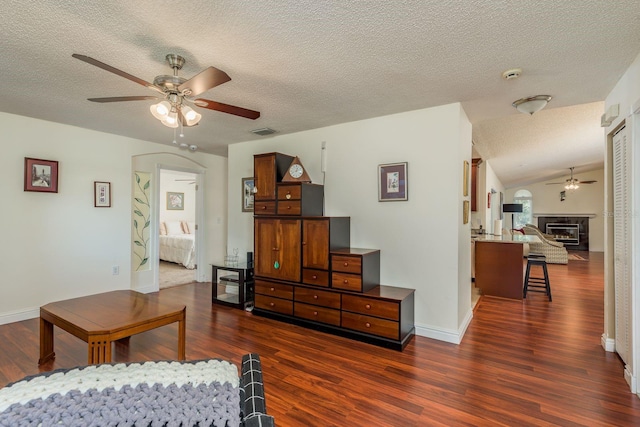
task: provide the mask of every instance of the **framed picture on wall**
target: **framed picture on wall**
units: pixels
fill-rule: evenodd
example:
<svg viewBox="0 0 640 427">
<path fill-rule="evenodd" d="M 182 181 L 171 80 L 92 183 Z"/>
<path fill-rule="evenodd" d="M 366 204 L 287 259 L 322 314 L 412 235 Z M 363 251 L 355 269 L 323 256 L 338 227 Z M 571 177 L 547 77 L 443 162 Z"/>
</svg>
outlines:
<svg viewBox="0 0 640 427">
<path fill-rule="evenodd" d="M 254 185 L 254 177 L 248 177 L 246 178 L 242 178 L 242 212 L 250 212 L 254 211 L 254 191 L 253 193 Z"/>
<path fill-rule="evenodd" d="M 408 187 L 407 162 L 401 162 L 403 163 L 382 164 L 378 166 L 378 179 L 379 201 L 408 201 Z"/>
<path fill-rule="evenodd" d="M 180 192 L 167 192 L 166 202 L 166 206 L 167 210 L 184 210 L 184 193 Z"/>
<path fill-rule="evenodd" d="M 25 158 L 24 175 L 24 191 L 43 192 L 47 192 L 58 193 L 58 161 L 45 160 L 32 158 Z"/>
<path fill-rule="evenodd" d="M 100 182 L 94 181 L 94 207 L 111 207 L 111 189 L 110 182 Z"/>
</svg>

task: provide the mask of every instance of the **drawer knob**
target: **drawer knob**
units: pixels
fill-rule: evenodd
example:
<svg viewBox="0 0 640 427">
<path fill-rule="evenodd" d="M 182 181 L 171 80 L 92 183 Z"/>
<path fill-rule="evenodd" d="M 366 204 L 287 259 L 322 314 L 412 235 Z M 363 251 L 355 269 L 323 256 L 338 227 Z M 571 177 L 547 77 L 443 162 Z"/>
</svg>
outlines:
<svg viewBox="0 0 640 427">
<path fill-rule="evenodd" d="M 344 262 L 344 267 L 347 267 L 348 266 L 348 262 Z"/>
<path fill-rule="evenodd" d="M 275 291 L 275 288 L 273 287 L 270 288 L 271 291 Z"/>
<path fill-rule="evenodd" d="M 287 206 L 287 209 L 290 210 L 291 208 L 291 206 Z"/>
<path fill-rule="evenodd" d="M 371 327 L 371 324 L 368 322 L 366 322 L 365 325 L 368 329 L 369 328 Z"/>
<path fill-rule="evenodd" d="M 266 210 L 266 206 L 262 206 L 261 208 L 262 210 Z"/>
<path fill-rule="evenodd" d="M 315 311 L 313 312 L 314 316 L 317 316 L 319 314 L 317 313 L 319 312 Z"/>
<path fill-rule="evenodd" d="M 346 278 L 343 282 L 344 284 L 348 284 L 348 280 Z"/>
<path fill-rule="evenodd" d="M 371 305 L 370 304 L 366 304 L 365 307 L 366 309 L 370 310 L 371 309 Z"/>
<path fill-rule="evenodd" d="M 313 275 L 312 278 L 313 279 L 317 279 L 317 275 Z"/>
<path fill-rule="evenodd" d="M 313 297 L 314 299 L 318 299 L 318 295 L 314 295 Z"/>
<path fill-rule="evenodd" d="M 276 306 L 275 305 L 275 303 L 271 302 L 268 304 L 272 307 Z"/>
</svg>

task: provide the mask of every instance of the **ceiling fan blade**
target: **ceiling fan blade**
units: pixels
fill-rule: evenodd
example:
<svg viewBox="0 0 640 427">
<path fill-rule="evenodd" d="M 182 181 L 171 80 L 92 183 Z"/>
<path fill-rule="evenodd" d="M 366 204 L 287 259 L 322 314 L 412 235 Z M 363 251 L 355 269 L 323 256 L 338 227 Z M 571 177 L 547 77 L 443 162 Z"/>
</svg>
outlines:
<svg viewBox="0 0 640 427">
<path fill-rule="evenodd" d="M 151 83 L 132 75 L 118 69 L 95 59 L 87 56 L 73 53 L 72 56 L 73 57 L 80 60 L 115 74 L 146 87 L 163 93 L 162 89 L 156 86 Z"/>
<path fill-rule="evenodd" d="M 200 107 L 222 112 L 239 116 L 254 120 L 260 117 L 260 112 L 239 107 L 217 102 L 215 101 L 200 98 L 193 101 L 195 104 Z"/>
<path fill-rule="evenodd" d="M 88 98 L 89 101 L 102 103 L 113 102 L 129 101 L 148 100 L 159 100 L 160 98 L 153 96 L 126 96 L 122 97 L 115 97 L 93 98 Z"/>
<path fill-rule="evenodd" d="M 544 185 L 551 185 L 566 184 L 566 182 L 555 182 L 551 183 L 547 183 Z"/>
<path fill-rule="evenodd" d="M 183 83 L 178 88 L 178 90 L 188 96 L 196 96 L 214 87 L 227 82 L 231 80 L 231 79 L 225 72 L 214 67 L 209 67 L 195 76 Z"/>
<path fill-rule="evenodd" d="M 589 180 L 585 181 L 577 181 L 581 184 L 592 184 L 598 182 L 595 180 Z"/>
</svg>

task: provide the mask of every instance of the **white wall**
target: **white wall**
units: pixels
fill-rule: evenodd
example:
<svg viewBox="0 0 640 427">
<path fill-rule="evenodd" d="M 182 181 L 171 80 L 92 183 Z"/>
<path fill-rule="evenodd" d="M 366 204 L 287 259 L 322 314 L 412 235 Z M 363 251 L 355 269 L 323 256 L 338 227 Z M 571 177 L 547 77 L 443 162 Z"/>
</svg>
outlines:
<svg viewBox="0 0 640 427">
<path fill-rule="evenodd" d="M 253 247 L 253 219 L 251 213 L 241 213 L 241 177 L 253 176 L 253 155 L 273 151 L 299 156 L 315 183 L 323 183 L 323 176 L 320 170 L 321 144 L 326 140 L 327 164 L 325 187 L 325 216 L 351 216 L 351 246 L 381 249 L 381 280 L 383 284 L 416 289 L 416 325 L 418 334 L 458 343 L 465 326 L 460 320 L 470 318 L 470 248 L 468 230 L 460 237 L 461 231 L 469 228 L 470 224 L 462 225 L 462 159 L 471 160 L 471 127 L 459 104 L 450 105 L 393 115 L 232 145 L 229 149 L 229 247 L 239 247 L 241 255 Z M 377 168 L 379 164 L 408 161 L 408 202 L 378 202 Z M 464 296 L 460 296 L 461 282 L 464 282 Z"/>
<path fill-rule="evenodd" d="M 582 184 L 578 190 L 565 190 L 563 185 L 546 185 L 553 182 L 562 182 L 569 177 L 570 173 L 567 169 L 567 176 L 525 186 L 511 188 L 506 190 L 505 203 L 512 203 L 515 192 L 521 189 L 526 189 L 532 193 L 533 200 L 534 222 L 537 226 L 537 216 L 545 216 L 544 214 L 571 216 L 575 214 L 583 215 L 588 214 L 596 216 L 589 220 L 589 251 L 604 252 L 604 219 L 603 215 L 604 199 L 604 168 L 584 173 L 574 174 L 574 178 L 585 181 L 590 180 L 598 181 L 592 184 Z M 505 225 L 510 228 L 510 214 L 505 215 Z M 564 201 L 560 200 L 560 191 L 565 191 L 566 197 Z"/>
<path fill-rule="evenodd" d="M 0 324 L 38 316 L 38 307 L 53 301 L 131 287 L 131 220 L 132 156 L 163 151 L 173 153 L 165 155 L 165 163 L 182 152 L 171 147 L 0 112 L 0 124 L 4 142 L 0 159 L 0 168 L 4 205 L 1 216 L 5 226 L 0 247 L 0 270 L 2 274 L 2 285 L 0 289 Z M 206 225 L 215 230 L 215 215 L 224 216 L 226 212 L 226 159 L 202 153 L 187 153 L 186 156 L 196 160 L 211 172 L 208 177 L 211 181 L 206 207 L 211 216 Z M 59 193 L 23 192 L 24 157 L 31 157 L 59 161 Z M 112 184 L 112 208 L 95 208 L 93 202 L 93 181 L 106 181 Z M 222 253 L 223 249 L 208 241 L 205 245 L 207 256 L 212 257 Z M 112 275 L 112 266 L 120 266 L 120 275 Z M 217 226 L 224 227 L 224 221 Z M 216 213 L 216 203 L 220 205 Z"/>
</svg>

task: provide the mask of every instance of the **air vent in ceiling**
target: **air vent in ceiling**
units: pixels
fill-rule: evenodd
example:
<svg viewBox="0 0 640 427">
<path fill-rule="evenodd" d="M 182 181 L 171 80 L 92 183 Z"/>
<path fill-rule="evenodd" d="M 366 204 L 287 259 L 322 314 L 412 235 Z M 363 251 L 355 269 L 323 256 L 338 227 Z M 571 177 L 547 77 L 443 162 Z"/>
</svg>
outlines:
<svg viewBox="0 0 640 427">
<path fill-rule="evenodd" d="M 261 129 L 257 129 L 251 130 L 251 133 L 253 133 L 257 135 L 264 136 L 276 133 L 276 131 L 270 128 L 259 128 Z"/>
</svg>

